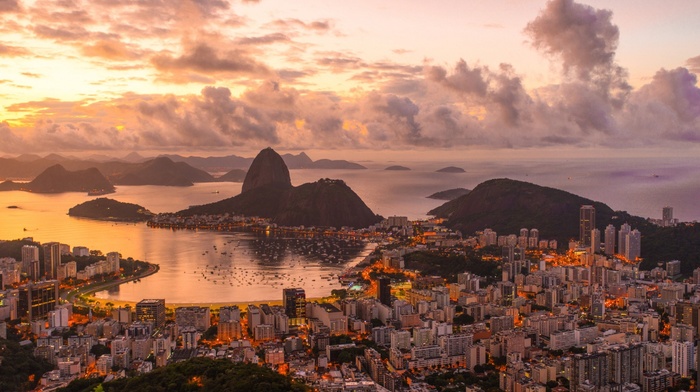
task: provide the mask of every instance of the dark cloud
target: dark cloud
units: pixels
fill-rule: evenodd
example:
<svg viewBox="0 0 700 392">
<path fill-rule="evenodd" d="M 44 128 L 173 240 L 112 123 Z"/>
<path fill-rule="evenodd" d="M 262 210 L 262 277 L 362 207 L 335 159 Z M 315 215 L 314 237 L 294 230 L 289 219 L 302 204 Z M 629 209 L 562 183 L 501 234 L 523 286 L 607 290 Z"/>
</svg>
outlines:
<svg viewBox="0 0 700 392">
<path fill-rule="evenodd" d="M 289 42 L 290 38 L 286 35 L 281 33 L 274 33 L 266 35 L 255 37 L 246 37 L 237 39 L 235 43 L 242 45 L 260 45 L 271 44 L 281 42 Z"/>
<path fill-rule="evenodd" d="M 552 0 L 547 3 L 546 7 L 538 17 L 527 25 L 525 31 L 530 37 L 534 47 L 552 56 L 561 58 L 565 71 L 574 71 L 581 79 L 588 79 L 590 74 L 600 68 L 607 68 L 613 65 L 615 52 L 619 37 L 619 29 L 611 22 L 612 12 L 608 10 L 597 10 L 592 7 L 577 3 L 572 0 Z"/>
<path fill-rule="evenodd" d="M 211 74 L 224 73 L 238 75 L 258 76 L 270 74 L 270 70 L 263 64 L 259 62 L 246 52 L 239 49 L 234 49 L 220 53 L 212 47 L 204 43 L 198 43 L 186 49 L 182 55 L 178 57 L 174 57 L 170 54 L 164 53 L 154 56 L 151 60 L 152 63 L 158 70 L 171 73 L 177 73 L 183 71 L 191 71 L 205 74 L 206 75 Z"/>
<path fill-rule="evenodd" d="M 443 68 L 438 66 L 431 66 L 426 69 L 426 73 L 429 80 L 440 83 L 444 86 L 458 92 L 468 94 L 473 94 L 479 96 L 485 96 L 488 84 L 484 77 L 485 70 L 480 67 L 470 68 L 464 60 L 460 60 L 456 65 L 452 73 L 448 75 L 447 71 Z"/>
<path fill-rule="evenodd" d="M 0 13 L 3 13 L 16 12 L 20 10 L 20 6 L 18 1 L 16 0 L 0 0 Z"/>
</svg>

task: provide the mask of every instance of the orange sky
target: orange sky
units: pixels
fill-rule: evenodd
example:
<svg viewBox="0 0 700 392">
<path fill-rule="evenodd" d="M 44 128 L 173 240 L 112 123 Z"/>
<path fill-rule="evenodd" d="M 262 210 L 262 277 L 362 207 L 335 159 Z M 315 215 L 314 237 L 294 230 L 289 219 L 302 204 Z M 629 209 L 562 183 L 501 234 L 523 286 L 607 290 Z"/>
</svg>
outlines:
<svg viewBox="0 0 700 392">
<path fill-rule="evenodd" d="M 383 150 L 566 147 L 694 148 L 700 139 L 700 95 L 695 74 L 700 70 L 700 33 L 694 16 L 700 14 L 700 3 L 684 1 L 651 2 L 497 1 L 397 1 L 379 2 L 181 0 L 177 1 L 77 0 L 35 1 L 0 0 L 0 141 L 0 153 L 156 150 L 212 151 L 213 155 L 272 146 L 282 150 L 303 149 Z"/>
</svg>

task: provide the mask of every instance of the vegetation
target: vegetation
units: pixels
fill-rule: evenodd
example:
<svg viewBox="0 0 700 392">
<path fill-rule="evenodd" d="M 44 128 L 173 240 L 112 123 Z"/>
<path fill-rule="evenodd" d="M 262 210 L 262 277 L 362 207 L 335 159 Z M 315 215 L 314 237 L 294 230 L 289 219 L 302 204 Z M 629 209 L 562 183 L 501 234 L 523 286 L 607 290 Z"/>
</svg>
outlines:
<svg viewBox="0 0 700 392">
<path fill-rule="evenodd" d="M 113 199 L 105 198 L 98 198 L 93 200 L 82 203 L 73 207 L 68 211 L 68 215 L 72 216 L 89 218 L 94 219 L 122 221 L 141 221 L 148 220 L 153 214 L 142 206 L 136 204 L 121 202 Z"/>
<path fill-rule="evenodd" d="M 205 358 L 194 358 L 187 361 L 169 365 L 165 367 L 156 369 L 150 373 L 130 378 L 114 380 L 103 384 L 99 378 L 88 384 L 83 380 L 79 382 L 73 382 L 58 392 L 91 392 L 100 386 L 106 392 L 136 391 L 151 392 L 235 391 L 260 392 L 308 391 L 307 387 L 269 369 L 255 364 L 235 363 L 225 360 L 216 360 Z"/>
<path fill-rule="evenodd" d="M 478 250 L 466 249 L 466 255 L 445 254 L 431 251 L 421 251 L 415 252 L 405 255 L 405 268 L 409 270 L 417 270 L 423 275 L 436 275 L 444 277 L 450 282 L 457 282 L 457 274 L 468 271 L 483 277 L 495 277 L 499 275 L 499 267 L 498 263 L 482 261 L 482 253 Z"/>
<path fill-rule="evenodd" d="M 33 347 L 21 347 L 18 342 L 8 340 L 0 339 L 0 372 L 0 391 L 28 391 L 33 390 L 44 373 L 53 369 L 53 366 L 49 363 L 40 359 L 34 358 L 32 351 Z"/>
</svg>

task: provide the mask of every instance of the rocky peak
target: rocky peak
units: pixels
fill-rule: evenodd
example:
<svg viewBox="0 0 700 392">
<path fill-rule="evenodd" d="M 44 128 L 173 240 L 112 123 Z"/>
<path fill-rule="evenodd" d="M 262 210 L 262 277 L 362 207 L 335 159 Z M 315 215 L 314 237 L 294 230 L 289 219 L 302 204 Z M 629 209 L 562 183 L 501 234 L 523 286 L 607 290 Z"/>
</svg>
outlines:
<svg viewBox="0 0 700 392">
<path fill-rule="evenodd" d="M 288 168 L 281 156 L 270 147 L 262 150 L 254 159 L 246 175 L 242 188 L 242 192 L 244 193 L 253 189 L 265 186 L 270 186 L 284 189 L 292 187 Z"/>
</svg>

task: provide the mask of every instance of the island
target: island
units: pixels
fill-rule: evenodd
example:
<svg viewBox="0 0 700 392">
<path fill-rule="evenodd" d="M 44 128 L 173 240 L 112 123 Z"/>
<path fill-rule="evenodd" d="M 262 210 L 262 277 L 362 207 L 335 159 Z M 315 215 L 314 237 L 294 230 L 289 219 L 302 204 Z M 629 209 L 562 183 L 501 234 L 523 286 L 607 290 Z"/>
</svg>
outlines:
<svg viewBox="0 0 700 392">
<path fill-rule="evenodd" d="M 387 167 L 383 170 L 394 171 L 410 171 L 411 169 L 407 167 L 398 165 L 395 165 Z"/>
<path fill-rule="evenodd" d="M 453 200 L 465 195 L 471 191 L 465 188 L 454 188 L 434 193 L 426 197 L 429 198 L 439 200 Z"/>
<path fill-rule="evenodd" d="M 438 170 L 436 170 L 436 172 L 443 173 L 465 173 L 465 170 L 462 168 L 457 167 L 453 166 L 447 166 L 449 167 L 442 168 Z"/>
<path fill-rule="evenodd" d="M 82 203 L 73 207 L 68 211 L 68 215 L 75 217 L 79 217 L 102 220 L 117 221 L 127 221 L 134 222 L 147 220 L 154 214 L 145 208 L 136 204 L 122 202 L 108 198 L 98 198 L 93 200 Z"/>
</svg>

